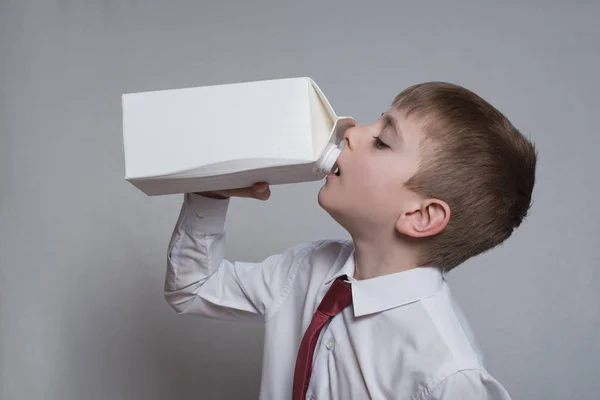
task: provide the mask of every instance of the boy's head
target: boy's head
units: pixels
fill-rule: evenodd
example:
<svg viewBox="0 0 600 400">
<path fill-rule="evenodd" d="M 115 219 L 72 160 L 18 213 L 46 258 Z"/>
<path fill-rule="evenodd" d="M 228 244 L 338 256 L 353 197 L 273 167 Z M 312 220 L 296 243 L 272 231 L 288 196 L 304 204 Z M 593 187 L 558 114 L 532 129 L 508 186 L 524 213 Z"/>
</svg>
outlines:
<svg viewBox="0 0 600 400">
<path fill-rule="evenodd" d="M 375 123 L 346 130 L 343 150 L 338 160 L 339 176 L 330 175 L 319 194 L 319 203 L 356 239 L 391 240 L 418 248 L 417 264 L 437 266 L 447 271 L 472 257 L 496 246 L 506 240 L 525 217 L 530 206 L 535 177 L 536 153 L 534 146 L 496 109 L 471 91 L 456 85 L 439 82 L 430 82 L 409 87 L 396 97 L 390 109 Z"/>
</svg>

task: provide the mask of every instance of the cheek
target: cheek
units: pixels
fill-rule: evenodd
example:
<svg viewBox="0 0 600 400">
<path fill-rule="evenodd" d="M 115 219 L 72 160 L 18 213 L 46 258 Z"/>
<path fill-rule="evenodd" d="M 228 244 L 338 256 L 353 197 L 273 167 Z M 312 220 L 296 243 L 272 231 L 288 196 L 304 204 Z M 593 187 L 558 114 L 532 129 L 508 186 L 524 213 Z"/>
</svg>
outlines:
<svg viewBox="0 0 600 400">
<path fill-rule="evenodd" d="M 382 163 L 373 162 L 373 160 L 365 160 L 361 162 L 357 162 L 351 172 L 352 174 L 350 183 L 354 197 L 373 204 L 381 205 L 391 192 L 396 192 L 397 183 L 391 177 L 390 171 L 386 171 L 386 166 Z"/>
<path fill-rule="evenodd" d="M 360 155 L 356 155 L 349 166 L 349 175 L 352 179 L 353 182 L 360 182 L 364 184 L 368 184 L 378 177 L 381 173 L 384 166 L 382 163 L 367 154 Z"/>
<path fill-rule="evenodd" d="M 406 189 L 403 184 L 412 176 L 412 172 L 405 166 L 395 160 L 392 164 L 386 160 L 382 160 L 379 162 L 370 161 L 372 162 L 365 162 L 358 167 L 353 171 L 352 180 L 353 192 L 356 197 L 377 207 L 381 213 L 387 214 L 396 212 L 398 208 L 406 199 Z"/>
<path fill-rule="evenodd" d="M 387 159 L 380 159 L 364 156 L 366 157 L 357 158 L 352 166 L 352 170 L 350 171 L 353 184 L 355 184 L 364 188 L 369 188 L 373 190 L 384 188 L 397 180 L 396 178 L 398 175 L 395 165 L 390 165 Z"/>
</svg>

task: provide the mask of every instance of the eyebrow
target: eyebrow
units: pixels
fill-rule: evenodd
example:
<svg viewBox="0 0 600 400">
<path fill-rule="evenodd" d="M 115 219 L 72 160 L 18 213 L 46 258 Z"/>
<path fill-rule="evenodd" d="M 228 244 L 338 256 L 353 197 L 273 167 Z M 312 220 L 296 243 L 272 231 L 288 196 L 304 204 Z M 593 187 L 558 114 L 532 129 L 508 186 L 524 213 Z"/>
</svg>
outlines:
<svg viewBox="0 0 600 400">
<path fill-rule="evenodd" d="M 383 122 L 384 124 L 384 128 L 391 126 L 393 129 L 398 139 L 402 140 L 403 136 L 398 123 L 398 120 L 391 115 L 390 115 L 386 113 L 382 113 Z"/>
</svg>

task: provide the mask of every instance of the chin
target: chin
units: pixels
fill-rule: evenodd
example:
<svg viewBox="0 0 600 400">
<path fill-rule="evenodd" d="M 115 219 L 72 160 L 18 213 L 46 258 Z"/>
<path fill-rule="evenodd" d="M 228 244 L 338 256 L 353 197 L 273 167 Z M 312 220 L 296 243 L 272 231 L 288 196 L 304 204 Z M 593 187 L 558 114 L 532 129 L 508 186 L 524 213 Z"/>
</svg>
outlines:
<svg viewBox="0 0 600 400">
<path fill-rule="evenodd" d="M 356 199 L 353 201 L 348 201 L 348 197 L 331 191 L 331 187 L 322 186 L 318 194 L 318 202 L 321 208 L 327 212 L 334 220 L 352 236 L 355 234 L 360 235 L 364 232 L 372 230 L 382 226 L 388 227 L 388 222 L 391 217 L 395 219 L 394 215 L 390 216 L 385 214 L 385 206 L 372 206 L 364 199 Z M 359 204 L 366 204 L 362 207 L 356 206 Z"/>
<path fill-rule="evenodd" d="M 318 203 L 322 209 L 323 208 L 325 211 L 329 212 L 329 202 L 330 204 L 328 197 L 329 197 L 327 191 L 326 186 L 324 186 L 319 190 L 318 197 Z"/>
<path fill-rule="evenodd" d="M 331 212 L 335 209 L 334 204 L 335 206 L 335 202 L 332 197 L 332 193 L 330 193 L 327 187 L 323 186 L 320 190 L 318 194 L 318 203 L 322 209 L 331 214 Z"/>
<path fill-rule="evenodd" d="M 331 194 L 325 186 L 319 191 L 318 198 L 318 202 L 321 208 L 327 212 L 338 224 L 345 228 L 344 222 L 346 218 L 344 211 L 340 206 L 340 201 L 336 201 Z"/>
</svg>

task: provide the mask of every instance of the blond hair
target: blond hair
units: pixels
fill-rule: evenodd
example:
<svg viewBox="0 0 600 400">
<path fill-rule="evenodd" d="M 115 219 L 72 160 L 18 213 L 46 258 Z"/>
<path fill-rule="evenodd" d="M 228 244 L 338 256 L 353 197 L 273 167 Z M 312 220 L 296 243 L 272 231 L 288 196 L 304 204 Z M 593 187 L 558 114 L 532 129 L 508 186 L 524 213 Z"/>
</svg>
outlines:
<svg viewBox="0 0 600 400">
<path fill-rule="evenodd" d="M 394 99 L 393 106 L 403 111 L 408 117 L 413 116 L 421 121 L 425 137 L 421 145 L 422 161 L 416 174 L 406 183 L 407 187 L 425 196 L 442 200 L 449 204 L 451 216 L 447 227 L 437 235 L 428 238 L 420 259 L 420 265 L 435 265 L 447 272 L 470 258 L 494 247 L 506 240 L 521 223 L 530 210 L 537 156 L 535 146 L 519 132 L 502 113 L 476 94 L 458 85 L 440 82 L 429 82 L 407 88 Z"/>
</svg>

